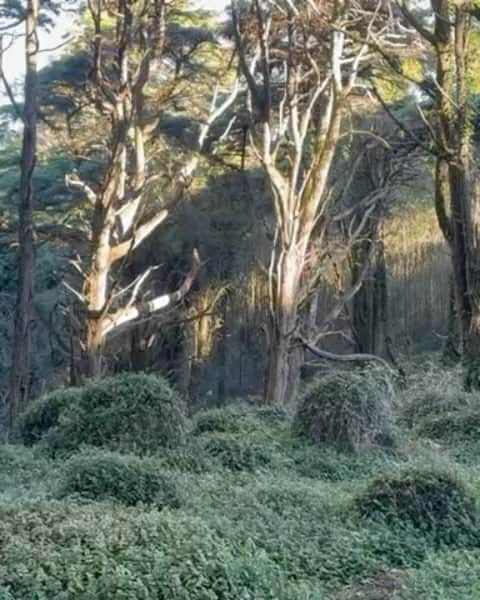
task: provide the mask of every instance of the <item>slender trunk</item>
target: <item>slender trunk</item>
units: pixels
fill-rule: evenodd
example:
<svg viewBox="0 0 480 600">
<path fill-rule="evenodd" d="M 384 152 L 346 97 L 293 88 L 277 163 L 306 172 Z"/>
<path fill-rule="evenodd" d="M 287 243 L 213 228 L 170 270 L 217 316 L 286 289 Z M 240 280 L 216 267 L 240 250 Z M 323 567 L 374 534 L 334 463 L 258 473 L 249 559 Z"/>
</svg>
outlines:
<svg viewBox="0 0 480 600">
<path fill-rule="evenodd" d="M 465 385 L 468 390 L 480 390 L 480 289 L 478 223 L 478 214 L 474 192 L 471 188 L 469 170 L 458 162 L 449 166 L 452 208 L 453 236 L 453 243 L 452 250 L 462 335 L 463 355 L 465 371 Z"/>
<path fill-rule="evenodd" d="M 9 391 L 9 422 L 11 427 L 20 406 L 28 398 L 30 369 L 29 359 L 30 343 L 30 325 L 33 301 L 34 257 L 33 226 L 33 196 L 32 181 L 36 157 L 37 88 L 37 63 L 38 45 L 37 32 L 38 10 L 38 0 L 28 0 L 26 16 L 26 68 L 23 121 L 24 120 L 19 201 L 19 258 L 15 325 Z"/>
<path fill-rule="evenodd" d="M 93 232 L 91 267 L 89 276 L 85 286 L 86 307 L 87 311 L 85 326 L 85 334 L 83 346 L 84 355 L 82 363 L 82 376 L 88 378 L 96 378 L 101 375 L 102 367 L 102 356 L 104 341 L 103 320 L 108 300 L 108 276 L 110 268 L 109 260 L 110 252 L 110 228 L 109 224 L 102 223 L 100 230 Z M 100 201 L 96 211 L 102 214 L 103 210 Z"/>
<path fill-rule="evenodd" d="M 461 355 L 459 349 L 461 345 L 460 337 L 460 330 L 458 316 L 456 292 L 455 284 L 453 274 L 452 275 L 449 280 L 449 298 L 447 324 L 447 335 L 443 351 L 442 361 L 446 366 L 458 363 Z"/>
<path fill-rule="evenodd" d="M 299 365 L 291 365 L 291 343 L 296 328 L 298 312 L 298 299 L 300 292 L 300 281 L 305 261 L 305 256 L 296 251 L 295 248 L 289 248 L 278 265 L 276 288 L 276 296 L 274 304 L 270 334 L 265 384 L 264 397 L 265 402 L 269 404 L 275 403 L 284 404 L 290 400 L 289 393 L 289 385 L 294 379 L 295 374 L 293 368 L 299 369 Z"/>
<path fill-rule="evenodd" d="M 377 240 L 378 234 L 376 230 L 379 225 L 376 218 L 372 226 L 367 232 L 368 237 L 354 247 L 353 254 L 352 275 L 353 281 L 357 281 L 365 267 L 366 260 L 370 263 L 367 275 L 363 281 L 361 287 L 353 299 L 352 314 L 352 323 L 355 342 L 355 352 L 360 353 L 373 354 L 381 356 L 385 356 L 385 342 L 387 334 L 388 309 L 387 304 L 387 281 L 384 248 L 382 240 Z M 375 247 L 372 253 L 372 243 Z"/>
</svg>

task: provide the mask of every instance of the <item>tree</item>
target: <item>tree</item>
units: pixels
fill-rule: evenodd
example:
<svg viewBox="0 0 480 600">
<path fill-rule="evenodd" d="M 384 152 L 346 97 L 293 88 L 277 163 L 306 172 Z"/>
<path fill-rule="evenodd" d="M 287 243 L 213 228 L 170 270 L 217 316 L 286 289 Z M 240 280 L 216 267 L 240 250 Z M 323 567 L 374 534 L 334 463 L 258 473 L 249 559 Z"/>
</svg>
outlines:
<svg viewBox="0 0 480 600">
<path fill-rule="evenodd" d="M 123 0 L 90 0 L 88 8 L 93 28 L 92 69 L 88 84 L 88 92 L 98 113 L 104 117 L 100 126 L 106 129 L 106 144 L 102 151 L 103 168 L 100 180 L 96 185 L 85 182 L 75 173 L 67 177 L 69 188 L 80 190 L 90 203 L 91 225 L 89 258 L 84 270 L 85 279 L 82 293 L 77 295 L 85 305 L 85 320 L 82 346 L 84 357 L 82 375 L 96 376 L 100 373 L 102 353 L 107 336 L 121 327 L 166 308 L 182 299 L 190 290 L 200 265 L 198 253 L 194 250 L 191 269 L 178 289 L 172 293 L 162 294 L 144 302 L 139 299 L 142 288 L 155 268 L 149 266 L 134 280 L 125 285 L 120 281 L 119 272 L 130 256 L 166 219 L 190 183 L 212 123 L 234 102 L 237 91 L 235 85 L 231 94 L 221 99 L 219 87 L 215 92 L 208 117 L 201 123 L 193 154 L 173 177 L 168 195 L 164 193 L 150 207 L 146 201 L 151 184 L 160 175 L 149 170 L 149 165 L 160 133 L 161 117 L 165 116 L 161 105 L 173 96 L 179 81 L 183 81 L 183 59 L 177 55 L 172 68 L 167 44 L 179 34 L 169 20 L 170 4 L 163 0 L 130 2 Z M 184 61 L 190 60 L 194 50 L 211 38 L 196 36 Z M 150 88 L 153 79 L 162 83 L 153 102 Z"/>
<path fill-rule="evenodd" d="M 39 0 L 28 0 L 24 17 L 25 23 L 25 67 L 24 102 L 21 114 L 23 125 L 23 134 L 19 199 L 19 226 L 18 233 L 19 253 L 17 295 L 15 314 L 14 335 L 8 397 L 9 423 L 11 427 L 19 407 L 28 397 L 29 383 L 30 322 L 32 317 L 34 261 L 33 220 L 34 199 L 32 181 L 36 158 L 37 134 L 37 73 Z M 7 85 L 7 92 L 16 107 L 15 101 Z M 6 82 L 2 68 L 2 80 Z"/>
<path fill-rule="evenodd" d="M 431 145 L 435 158 L 435 204 L 439 225 L 451 249 L 455 286 L 457 308 L 460 320 L 465 370 L 465 384 L 468 389 L 480 389 L 480 219 L 477 169 L 473 155 L 473 121 L 475 112 L 472 91 L 472 74 L 469 70 L 469 61 L 474 51 L 470 43 L 474 27 L 474 2 L 454 2 L 450 0 L 431 0 L 428 19 L 423 20 L 412 12 L 407 2 L 402 2 L 403 13 L 407 21 L 416 32 L 427 49 L 433 53 L 436 65 L 434 84 L 425 89 L 434 102 L 430 131 Z"/>
<path fill-rule="evenodd" d="M 261 164 L 270 184 L 275 217 L 275 239 L 269 268 L 270 284 L 270 316 L 268 361 L 264 394 L 266 403 L 285 402 L 289 397 L 289 382 L 296 377 L 298 366 L 294 366 L 291 359 L 292 346 L 300 330 L 299 318 L 301 311 L 317 288 L 329 256 L 328 234 L 335 213 L 329 192 L 329 176 L 342 130 L 343 118 L 351 106 L 351 99 L 361 72 L 371 60 L 371 46 L 380 34 L 386 37 L 389 31 L 389 14 L 383 3 L 333 1 L 324 3 L 308 0 L 294 3 L 253 0 L 243 12 L 234 2 L 233 13 L 233 26 L 241 71 L 248 85 L 247 109 L 249 117 L 249 137 L 254 154 Z M 350 245 L 359 236 L 368 219 L 364 216 L 348 241 Z M 365 207 L 366 214 L 373 209 L 371 204 Z M 347 290 L 344 300 L 351 297 Z"/>
</svg>

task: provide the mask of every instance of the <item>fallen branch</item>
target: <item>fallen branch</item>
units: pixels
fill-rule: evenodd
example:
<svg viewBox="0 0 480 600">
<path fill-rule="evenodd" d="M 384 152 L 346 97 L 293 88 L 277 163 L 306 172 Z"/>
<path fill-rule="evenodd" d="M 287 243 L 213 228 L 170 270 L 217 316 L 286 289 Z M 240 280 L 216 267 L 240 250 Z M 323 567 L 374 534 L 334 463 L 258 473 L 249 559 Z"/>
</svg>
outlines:
<svg viewBox="0 0 480 600">
<path fill-rule="evenodd" d="M 302 337 L 298 337 L 298 339 L 304 348 L 308 350 L 313 354 L 320 358 L 338 362 L 377 362 L 392 372 L 395 372 L 389 363 L 385 360 L 377 355 L 364 353 L 338 354 L 321 349 L 317 347 Z"/>
</svg>

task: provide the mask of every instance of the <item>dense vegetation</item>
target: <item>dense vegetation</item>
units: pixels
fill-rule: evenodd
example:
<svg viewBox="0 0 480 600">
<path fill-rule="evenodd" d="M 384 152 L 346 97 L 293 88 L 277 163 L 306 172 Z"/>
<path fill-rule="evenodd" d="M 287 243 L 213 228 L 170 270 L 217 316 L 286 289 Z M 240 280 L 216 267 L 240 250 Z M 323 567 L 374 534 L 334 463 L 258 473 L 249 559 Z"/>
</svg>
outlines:
<svg viewBox="0 0 480 600">
<path fill-rule="evenodd" d="M 0 600 L 478 600 L 480 595 L 480 117 L 479 86 L 480 10 L 477 0 L 5 0 L 0 3 Z M 17 87 L 9 69 L 21 53 L 24 67 Z"/>
<path fill-rule="evenodd" d="M 328 380 L 328 402 L 344 403 L 345 380 L 362 385 L 364 405 L 383 416 L 383 407 L 368 401 L 374 392 L 392 407 L 391 419 L 397 430 L 397 446 L 386 449 L 372 443 L 366 448 L 335 449 L 335 439 L 308 440 L 298 429 L 297 421 L 305 410 L 300 402 L 297 415 L 244 402 L 198 412 L 185 422 L 186 438 L 175 448 L 150 447 L 148 457 L 140 443 L 137 452 L 112 451 L 110 432 L 96 445 L 54 456 L 41 436 L 31 446 L 7 445 L 0 446 L 0 584 L 3 598 L 86 598 L 178 599 L 365 600 L 394 598 L 400 600 L 475 599 L 478 592 L 480 450 L 467 427 L 432 443 L 419 426 L 431 419 L 433 393 L 440 403 L 461 393 L 460 372 L 442 372 L 431 366 L 426 374 L 415 373 L 414 383 L 391 398 L 392 390 L 376 372 L 333 372 Z M 143 398 L 114 378 L 102 382 L 103 390 L 114 391 L 123 385 L 122 406 L 130 406 L 131 429 L 142 436 L 135 420 L 143 417 L 136 409 Z M 28 409 L 30 427 L 44 424 L 48 411 L 43 398 Z M 405 425 L 412 395 L 420 396 L 423 389 L 425 400 L 413 422 Z M 158 393 L 159 407 L 163 404 L 168 383 L 145 378 Z M 50 403 L 51 411 L 59 426 L 71 408 Z M 345 428 L 334 411 L 322 425 L 329 431 Z M 446 414 L 455 422 L 468 406 Z M 344 421 L 357 422 L 356 412 L 345 412 Z"/>
</svg>

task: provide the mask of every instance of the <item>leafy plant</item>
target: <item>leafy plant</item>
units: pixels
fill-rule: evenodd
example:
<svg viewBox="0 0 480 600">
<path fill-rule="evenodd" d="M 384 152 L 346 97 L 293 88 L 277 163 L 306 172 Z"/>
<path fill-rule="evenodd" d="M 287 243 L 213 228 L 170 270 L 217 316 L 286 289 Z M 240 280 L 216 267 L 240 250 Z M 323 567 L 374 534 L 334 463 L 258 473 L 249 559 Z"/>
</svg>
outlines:
<svg viewBox="0 0 480 600">
<path fill-rule="evenodd" d="M 32 445 L 40 441 L 45 434 L 53 428 L 57 426 L 61 415 L 70 404 L 76 405 L 80 402 L 83 392 L 83 388 L 61 388 L 44 396 L 33 402 L 26 409 L 19 417 L 17 423 L 17 429 L 21 439 L 26 445 Z"/>
<path fill-rule="evenodd" d="M 326 375 L 310 384 L 303 396 L 295 419 L 294 430 L 317 443 L 331 445 L 339 450 L 355 452 L 376 446 L 391 447 L 395 445 L 395 432 L 391 407 L 393 392 L 387 376 L 373 369 L 358 371 L 339 371 Z"/>
<path fill-rule="evenodd" d="M 363 516 L 372 517 L 381 517 L 392 523 L 399 521 L 410 522 L 414 527 L 433 532 L 437 540 L 448 543 L 456 543 L 460 540 L 474 535 L 477 525 L 476 501 L 459 478 L 447 471 L 419 469 L 408 469 L 396 474 L 376 479 L 356 501 L 357 506 Z"/>
<path fill-rule="evenodd" d="M 183 442 L 186 430 L 185 406 L 182 400 L 165 379 L 153 375 L 139 374 L 122 374 L 99 381 L 91 382 L 80 388 L 62 390 L 49 395 L 33 403 L 19 421 L 23 439 L 32 442 L 42 439 L 55 451 L 74 450 L 84 445 L 145 452 L 159 447 L 175 447 Z"/>
<path fill-rule="evenodd" d="M 90 451 L 74 456 L 66 463 L 60 485 L 59 497 L 74 495 L 91 500 L 113 499 L 127 505 L 134 505 L 138 503 L 153 504 L 158 507 L 162 508 L 166 506 L 174 507 L 178 506 L 178 499 L 174 482 L 161 471 L 157 462 L 151 459 L 144 459 L 134 456 L 109 452 L 101 451 Z"/>
<path fill-rule="evenodd" d="M 267 466 L 271 461 L 271 451 L 268 447 L 250 439 L 239 438 L 229 435 L 216 434 L 209 437 L 204 446 L 204 450 L 211 456 L 218 459 L 221 465 L 234 471 L 240 471 L 244 470 L 251 471 Z"/>
</svg>

